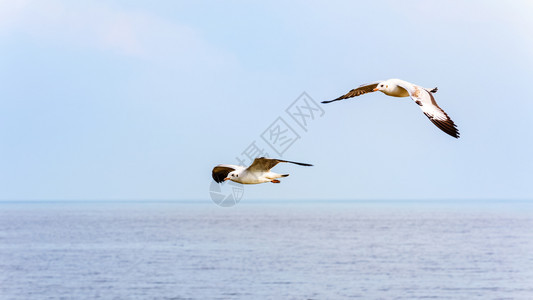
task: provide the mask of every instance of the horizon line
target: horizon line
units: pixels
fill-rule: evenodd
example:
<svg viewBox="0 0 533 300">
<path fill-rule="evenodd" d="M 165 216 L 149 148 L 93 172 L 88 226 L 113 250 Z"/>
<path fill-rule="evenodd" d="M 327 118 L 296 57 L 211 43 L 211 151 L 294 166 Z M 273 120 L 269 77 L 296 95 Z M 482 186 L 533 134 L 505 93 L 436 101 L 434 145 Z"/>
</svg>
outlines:
<svg viewBox="0 0 533 300">
<path fill-rule="evenodd" d="M 530 202 L 533 203 L 533 199 L 521 198 L 508 199 L 498 198 L 459 198 L 449 199 L 445 198 L 433 199 L 424 199 L 420 198 L 414 199 L 346 199 L 339 198 L 337 199 L 247 199 L 240 200 L 239 204 L 289 203 L 396 203 L 460 203 L 526 203 Z M 125 203 L 188 203 L 208 203 L 213 201 L 208 198 L 201 199 L 24 199 L 16 200 L 0 199 L 0 204 L 25 204 L 40 203 L 44 204 L 63 203 L 98 203 L 102 204 Z"/>
</svg>

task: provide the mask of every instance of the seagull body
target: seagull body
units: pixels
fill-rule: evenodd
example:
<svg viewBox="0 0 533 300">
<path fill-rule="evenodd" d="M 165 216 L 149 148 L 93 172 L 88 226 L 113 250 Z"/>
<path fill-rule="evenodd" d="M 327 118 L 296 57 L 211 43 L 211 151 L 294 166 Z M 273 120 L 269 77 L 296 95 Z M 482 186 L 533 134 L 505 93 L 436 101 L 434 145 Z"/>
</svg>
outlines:
<svg viewBox="0 0 533 300">
<path fill-rule="evenodd" d="M 213 168 L 212 175 L 213 179 L 218 183 L 228 180 L 243 184 L 256 184 L 268 182 L 277 183 L 281 182 L 276 178 L 286 177 L 290 174 L 280 174 L 270 171 L 275 166 L 280 162 L 289 163 L 305 166 L 313 166 L 310 164 L 302 163 L 291 161 L 261 157 L 262 158 L 256 158 L 252 164 L 247 168 L 243 166 L 224 164 L 220 164 Z"/>
<path fill-rule="evenodd" d="M 437 92 L 437 88 L 431 89 L 427 89 L 411 83 L 398 79 L 388 79 L 390 80 L 380 81 L 362 85 L 357 88 L 352 90 L 346 94 L 330 101 L 324 101 L 321 103 L 328 103 L 358 96 L 367 93 L 379 91 L 389 96 L 398 97 L 410 97 L 415 103 L 419 105 L 425 115 L 440 129 L 452 137 L 459 138 L 459 133 L 454 122 L 449 117 L 437 104 L 432 94 L 433 93 Z"/>
</svg>

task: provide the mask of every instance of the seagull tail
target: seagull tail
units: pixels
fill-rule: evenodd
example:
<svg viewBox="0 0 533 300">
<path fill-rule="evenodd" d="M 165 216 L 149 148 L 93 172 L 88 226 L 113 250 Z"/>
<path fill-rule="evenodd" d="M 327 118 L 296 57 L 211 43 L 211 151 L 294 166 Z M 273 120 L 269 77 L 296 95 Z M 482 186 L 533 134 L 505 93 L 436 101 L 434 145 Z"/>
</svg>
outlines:
<svg viewBox="0 0 533 300">
<path fill-rule="evenodd" d="M 287 177 L 290 175 L 288 174 L 282 174 L 281 177 Z"/>
</svg>

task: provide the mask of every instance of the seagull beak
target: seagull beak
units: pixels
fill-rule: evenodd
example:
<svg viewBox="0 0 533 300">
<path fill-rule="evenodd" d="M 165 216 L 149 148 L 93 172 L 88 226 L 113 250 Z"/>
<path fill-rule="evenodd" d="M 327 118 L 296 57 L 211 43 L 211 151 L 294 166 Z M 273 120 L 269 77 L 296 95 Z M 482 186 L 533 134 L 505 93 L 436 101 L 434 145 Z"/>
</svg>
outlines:
<svg viewBox="0 0 533 300">
<path fill-rule="evenodd" d="M 380 90 L 378 88 L 374 88 L 373 91 L 374 92 Z"/>
<path fill-rule="evenodd" d="M 224 178 L 224 181 L 230 180 L 230 178 Z"/>
</svg>

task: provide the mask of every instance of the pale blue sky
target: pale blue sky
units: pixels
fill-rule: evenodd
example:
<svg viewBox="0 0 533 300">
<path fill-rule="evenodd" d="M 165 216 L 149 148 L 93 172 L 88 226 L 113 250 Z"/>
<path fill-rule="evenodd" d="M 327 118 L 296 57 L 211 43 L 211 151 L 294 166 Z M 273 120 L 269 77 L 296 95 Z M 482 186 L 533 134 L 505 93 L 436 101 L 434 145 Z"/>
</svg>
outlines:
<svg viewBox="0 0 533 300">
<path fill-rule="evenodd" d="M 245 199 L 533 199 L 533 99 L 530 92 L 533 76 L 533 4 L 529 1 L 388 1 L 361 3 L 342 1 L 268 1 L 261 4 L 244 1 L 0 1 L 0 200 L 208 199 L 213 165 L 232 162 L 254 140 L 261 142 L 260 134 L 278 117 L 287 117 L 285 110 L 303 91 L 318 102 L 339 96 L 362 83 L 396 77 L 428 87 L 440 87 L 435 99 L 457 124 L 462 136 L 456 141 L 432 125 L 411 100 L 390 98 L 377 93 L 323 106 L 325 114 L 311 123 L 300 139 L 284 153 L 282 158 L 316 164 L 311 168 L 280 164 L 275 171 L 292 174 L 281 183 L 245 187 Z"/>
</svg>

